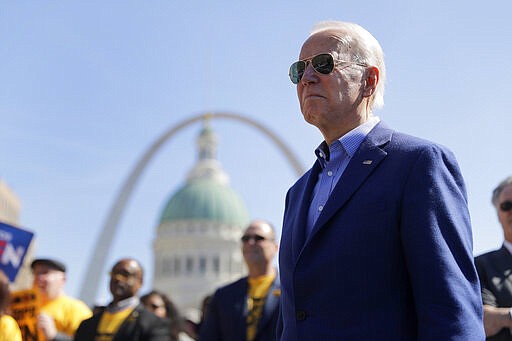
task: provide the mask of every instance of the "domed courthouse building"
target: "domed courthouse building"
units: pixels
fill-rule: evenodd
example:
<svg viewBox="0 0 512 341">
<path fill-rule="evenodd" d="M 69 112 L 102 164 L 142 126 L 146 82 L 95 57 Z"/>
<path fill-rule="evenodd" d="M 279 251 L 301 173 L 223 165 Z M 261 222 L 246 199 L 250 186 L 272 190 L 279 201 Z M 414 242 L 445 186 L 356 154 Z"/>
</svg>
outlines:
<svg viewBox="0 0 512 341">
<path fill-rule="evenodd" d="M 217 137 L 207 123 L 198 137 L 198 161 L 187 175 L 186 184 L 170 197 L 162 212 L 153 246 L 154 250 L 154 270 L 153 287 L 168 294 L 182 311 L 199 310 L 201 302 L 206 295 L 213 293 L 216 288 L 242 276 L 246 271 L 240 249 L 240 238 L 250 219 L 246 205 L 240 197 L 229 185 L 229 178 L 216 157 L 217 145 Z"/>
</svg>

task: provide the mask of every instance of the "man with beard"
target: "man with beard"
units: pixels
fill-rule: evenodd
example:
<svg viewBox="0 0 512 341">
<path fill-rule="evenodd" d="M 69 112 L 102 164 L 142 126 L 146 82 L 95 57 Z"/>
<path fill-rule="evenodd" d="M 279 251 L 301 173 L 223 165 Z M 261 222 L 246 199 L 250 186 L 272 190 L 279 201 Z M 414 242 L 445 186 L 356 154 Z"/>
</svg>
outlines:
<svg viewBox="0 0 512 341">
<path fill-rule="evenodd" d="M 137 295 L 143 283 L 143 270 L 139 262 L 131 258 L 125 258 L 118 261 L 111 270 L 110 277 L 110 288 L 113 298 L 112 302 L 106 306 L 104 310 L 94 315 L 89 319 L 82 322 L 75 335 L 75 340 L 80 341 L 94 340 L 100 341 L 166 341 L 170 339 L 168 322 L 158 317 L 148 310 L 141 304 Z"/>
<path fill-rule="evenodd" d="M 205 320 L 201 327 L 199 340 L 204 341 L 271 340 L 275 339 L 276 322 L 278 317 L 280 286 L 273 260 L 278 249 L 273 226 L 268 222 L 261 220 L 254 220 L 246 229 L 241 239 L 243 256 L 248 268 L 248 276 L 221 288 L 216 291 L 209 304 Z"/>
</svg>

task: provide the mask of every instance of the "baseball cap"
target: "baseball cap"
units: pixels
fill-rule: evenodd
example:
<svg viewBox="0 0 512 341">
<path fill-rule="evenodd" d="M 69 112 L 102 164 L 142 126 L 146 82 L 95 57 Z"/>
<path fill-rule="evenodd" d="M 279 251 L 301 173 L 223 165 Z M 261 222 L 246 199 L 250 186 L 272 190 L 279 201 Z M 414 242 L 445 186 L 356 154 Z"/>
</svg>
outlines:
<svg viewBox="0 0 512 341">
<path fill-rule="evenodd" d="M 45 258 L 40 258 L 32 261 L 31 266 L 32 271 L 36 265 L 45 265 L 49 267 L 59 271 L 66 272 L 66 268 L 64 264 L 61 262 L 57 260 Z"/>
</svg>

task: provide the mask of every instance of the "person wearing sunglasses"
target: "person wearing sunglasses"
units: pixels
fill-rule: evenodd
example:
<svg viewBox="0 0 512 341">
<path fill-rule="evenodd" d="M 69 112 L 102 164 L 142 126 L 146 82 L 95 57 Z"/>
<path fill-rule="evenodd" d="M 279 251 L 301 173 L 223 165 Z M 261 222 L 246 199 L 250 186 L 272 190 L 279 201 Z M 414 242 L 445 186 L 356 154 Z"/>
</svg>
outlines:
<svg viewBox="0 0 512 341">
<path fill-rule="evenodd" d="M 502 228 L 504 236 L 504 240 L 501 248 L 480 255 L 475 258 L 475 263 L 479 274 L 484 313 L 484 324 L 487 340 L 500 341 L 512 340 L 512 279 L 511 275 L 512 271 L 512 176 L 510 176 L 499 183 L 492 193 L 492 203 L 496 210 L 498 218 Z"/>
<path fill-rule="evenodd" d="M 170 336 L 169 341 L 191 341 L 192 339 L 185 334 L 185 319 L 181 314 L 177 307 L 167 295 L 161 291 L 157 290 L 152 290 L 149 292 L 141 296 L 140 300 L 145 306 L 149 310 L 159 317 L 169 321 L 170 329 Z"/>
<path fill-rule="evenodd" d="M 110 272 L 109 288 L 113 299 L 107 306 L 97 312 L 90 318 L 83 321 L 76 332 L 74 341 L 83 341 L 98 340 L 105 341 L 170 341 L 170 326 L 168 321 L 157 316 L 141 302 L 138 295 L 143 283 L 143 269 L 139 262 L 132 258 L 123 258 L 115 263 Z"/>
<path fill-rule="evenodd" d="M 302 46 L 299 57 L 289 68 L 289 77 L 296 89 L 301 110 L 305 121 L 319 129 L 325 139 L 315 151 L 317 158 L 313 166 L 289 189 L 286 198 L 279 256 L 281 296 L 277 340 L 452 340 L 468 341 L 484 339 L 481 298 L 478 278 L 473 259 L 472 235 L 464 181 L 453 153 L 443 146 L 393 130 L 376 116 L 375 111 L 383 106 L 386 71 L 381 45 L 369 32 L 357 24 L 331 21 L 317 24 Z"/>
<path fill-rule="evenodd" d="M 216 290 L 208 305 L 206 317 L 200 328 L 199 341 L 236 341 L 240 340 L 257 341 L 275 340 L 276 326 L 279 308 L 280 286 L 278 277 L 273 261 L 278 249 L 273 226 L 269 222 L 262 220 L 253 220 L 245 230 L 241 238 L 242 253 L 248 270 L 249 275 Z"/>
</svg>

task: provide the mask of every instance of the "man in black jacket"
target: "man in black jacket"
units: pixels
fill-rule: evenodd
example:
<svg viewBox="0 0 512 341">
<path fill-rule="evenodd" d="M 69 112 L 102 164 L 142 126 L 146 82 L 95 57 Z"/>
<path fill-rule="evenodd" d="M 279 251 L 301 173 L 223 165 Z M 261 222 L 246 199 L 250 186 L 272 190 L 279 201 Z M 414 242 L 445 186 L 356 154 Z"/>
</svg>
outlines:
<svg viewBox="0 0 512 341">
<path fill-rule="evenodd" d="M 492 197 L 492 203 L 496 209 L 498 218 L 503 230 L 504 240 L 503 245 L 499 249 L 488 252 L 476 257 L 475 262 L 480 279 L 482 297 L 484 314 L 484 324 L 487 340 L 498 341 L 512 341 L 512 278 L 510 275 L 512 271 L 512 176 L 509 176 L 500 183 L 493 192 Z"/>
<path fill-rule="evenodd" d="M 130 258 L 126 258 L 118 261 L 114 266 L 110 274 L 110 290 L 114 300 L 102 311 L 81 323 L 75 335 L 75 341 L 87 341 L 91 340 L 102 341 L 166 341 L 170 339 L 169 330 L 169 326 L 166 321 L 158 317 L 148 310 L 141 304 L 137 295 L 142 285 L 143 279 L 143 271 L 141 266 L 138 261 Z"/>
</svg>

